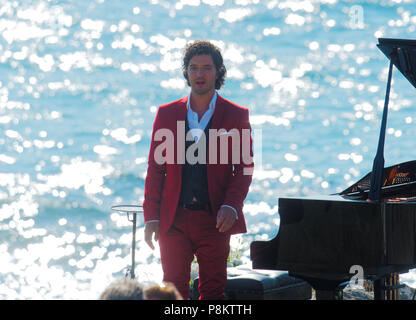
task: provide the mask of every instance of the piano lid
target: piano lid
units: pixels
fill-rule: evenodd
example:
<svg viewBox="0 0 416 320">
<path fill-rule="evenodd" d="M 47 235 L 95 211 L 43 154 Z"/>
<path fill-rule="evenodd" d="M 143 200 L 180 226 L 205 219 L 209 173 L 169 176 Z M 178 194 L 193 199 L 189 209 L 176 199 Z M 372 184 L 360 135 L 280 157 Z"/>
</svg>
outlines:
<svg viewBox="0 0 416 320">
<path fill-rule="evenodd" d="M 416 89 L 416 40 L 404 39 L 398 39 L 378 38 L 379 42 L 377 46 L 406 78 Z"/>
</svg>

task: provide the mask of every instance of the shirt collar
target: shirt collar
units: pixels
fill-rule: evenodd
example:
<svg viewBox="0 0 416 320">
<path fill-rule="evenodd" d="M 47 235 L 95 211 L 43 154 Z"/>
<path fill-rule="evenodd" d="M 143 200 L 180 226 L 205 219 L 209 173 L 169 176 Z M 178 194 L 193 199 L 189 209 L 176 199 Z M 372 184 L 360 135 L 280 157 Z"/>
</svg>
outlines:
<svg viewBox="0 0 416 320">
<path fill-rule="evenodd" d="M 216 109 L 215 108 L 217 97 L 217 92 L 218 91 L 214 90 L 214 94 L 211 100 L 209 105 L 209 109 L 207 109 L 211 112 L 212 112 Z M 194 112 L 191 107 L 190 104 L 191 96 L 191 92 L 188 97 L 187 103 L 187 107 L 188 113 L 189 111 Z"/>
</svg>

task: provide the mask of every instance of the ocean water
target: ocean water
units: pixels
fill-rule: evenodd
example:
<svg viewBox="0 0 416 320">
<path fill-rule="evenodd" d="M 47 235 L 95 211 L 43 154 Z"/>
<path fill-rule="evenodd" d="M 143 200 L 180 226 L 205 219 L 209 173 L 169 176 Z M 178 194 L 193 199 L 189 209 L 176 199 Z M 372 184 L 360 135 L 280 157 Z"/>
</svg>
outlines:
<svg viewBox="0 0 416 320">
<path fill-rule="evenodd" d="M 131 263 L 131 223 L 126 216 L 110 210 L 113 204 L 142 204 L 151 129 L 158 105 L 186 96 L 190 92 L 181 74 L 181 59 L 186 43 L 196 39 L 209 39 L 221 48 L 228 71 L 226 83 L 219 93 L 229 99 L 249 108 L 252 127 L 256 132 L 256 168 L 245 206 L 248 233 L 232 237 L 232 249 L 242 263 L 249 263 L 249 245 L 252 240 L 271 239 L 279 231 L 278 198 L 284 196 L 306 196 L 339 192 L 369 172 L 376 151 L 389 62 L 376 46 L 378 37 L 416 38 L 416 7 L 413 1 L 389 0 L 373 1 L 306 0 L 302 1 L 250 0 L 109 1 L 18 1 L 0 0 L 0 299 L 96 299 L 109 283 L 125 274 Z M 398 71 L 394 70 L 386 137 L 385 166 L 416 159 L 414 144 L 416 91 Z M 144 283 L 162 283 L 159 250 L 151 251 L 143 241 L 143 218 L 138 216 L 135 276 Z M 403 282 L 416 286 L 416 270 L 400 276 Z"/>
</svg>

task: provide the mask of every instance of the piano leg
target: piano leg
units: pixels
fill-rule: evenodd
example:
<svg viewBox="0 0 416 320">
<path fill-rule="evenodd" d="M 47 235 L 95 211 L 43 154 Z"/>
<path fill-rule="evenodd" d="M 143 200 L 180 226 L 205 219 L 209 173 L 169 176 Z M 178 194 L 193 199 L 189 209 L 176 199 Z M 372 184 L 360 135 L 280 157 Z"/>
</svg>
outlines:
<svg viewBox="0 0 416 320">
<path fill-rule="evenodd" d="M 338 288 L 337 288 L 333 290 L 316 290 L 315 288 L 315 292 L 316 300 L 343 300 L 343 290 Z"/>
<path fill-rule="evenodd" d="M 385 277 L 384 277 L 374 280 L 374 300 L 385 300 Z"/>
<path fill-rule="evenodd" d="M 346 279 L 331 280 L 327 279 L 323 279 L 311 277 L 306 275 L 296 274 L 289 272 L 289 275 L 300 278 L 308 282 L 312 286 L 315 291 L 315 296 L 316 300 L 343 300 L 343 290 L 347 284 Z"/>
</svg>

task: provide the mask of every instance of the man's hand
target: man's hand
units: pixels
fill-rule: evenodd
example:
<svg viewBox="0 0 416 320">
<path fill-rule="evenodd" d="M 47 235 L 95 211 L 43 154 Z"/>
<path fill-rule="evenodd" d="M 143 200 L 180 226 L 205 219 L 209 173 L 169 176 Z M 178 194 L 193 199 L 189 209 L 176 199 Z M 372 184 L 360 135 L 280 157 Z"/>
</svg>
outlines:
<svg viewBox="0 0 416 320">
<path fill-rule="evenodd" d="M 153 242 L 152 241 L 152 237 L 154 233 L 154 240 L 157 241 L 158 239 L 160 226 L 160 222 L 158 221 L 156 221 L 146 222 L 144 232 L 145 240 L 149 247 L 153 250 L 154 248 Z"/>
<path fill-rule="evenodd" d="M 224 206 L 220 208 L 217 214 L 217 221 L 216 228 L 221 232 L 225 232 L 229 230 L 233 225 L 236 220 L 236 215 L 233 209 Z"/>
</svg>

